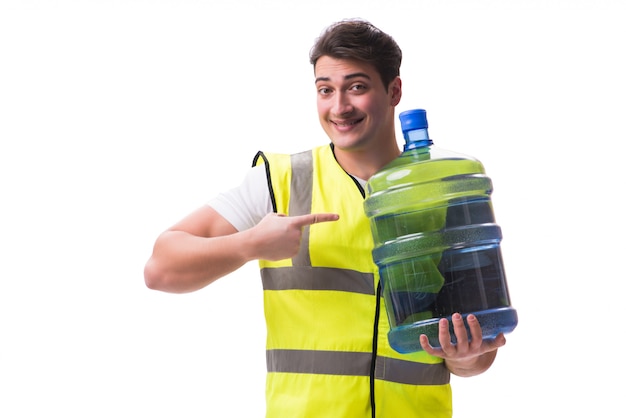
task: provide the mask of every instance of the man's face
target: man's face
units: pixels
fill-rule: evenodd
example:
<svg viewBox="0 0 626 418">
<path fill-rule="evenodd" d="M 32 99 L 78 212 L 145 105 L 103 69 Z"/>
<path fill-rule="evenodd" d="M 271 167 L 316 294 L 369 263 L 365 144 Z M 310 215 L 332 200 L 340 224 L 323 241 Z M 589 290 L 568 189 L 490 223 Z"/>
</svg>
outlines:
<svg viewBox="0 0 626 418">
<path fill-rule="evenodd" d="M 347 150 L 362 150 L 371 144 L 375 145 L 383 141 L 395 140 L 394 133 L 394 107 L 399 101 L 401 93 L 399 78 L 393 81 L 387 91 L 376 69 L 370 64 L 353 60 L 344 60 L 323 56 L 315 64 L 318 115 L 322 127 L 336 147 Z"/>
</svg>

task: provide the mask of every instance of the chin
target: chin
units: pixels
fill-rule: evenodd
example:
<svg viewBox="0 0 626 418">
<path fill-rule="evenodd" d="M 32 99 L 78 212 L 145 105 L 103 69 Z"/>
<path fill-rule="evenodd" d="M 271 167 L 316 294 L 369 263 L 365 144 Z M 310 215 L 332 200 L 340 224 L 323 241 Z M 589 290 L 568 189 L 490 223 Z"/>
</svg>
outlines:
<svg viewBox="0 0 626 418">
<path fill-rule="evenodd" d="M 346 151 L 355 151 L 363 148 L 363 144 L 361 142 L 357 141 L 335 140 L 331 140 L 335 147 L 336 148 Z"/>
</svg>

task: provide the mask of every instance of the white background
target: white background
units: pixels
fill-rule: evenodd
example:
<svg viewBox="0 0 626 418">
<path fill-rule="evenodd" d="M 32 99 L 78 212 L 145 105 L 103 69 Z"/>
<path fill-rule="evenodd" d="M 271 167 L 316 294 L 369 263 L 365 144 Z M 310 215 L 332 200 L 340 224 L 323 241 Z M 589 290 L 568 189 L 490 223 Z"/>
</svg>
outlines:
<svg viewBox="0 0 626 418">
<path fill-rule="evenodd" d="M 307 52 L 325 25 L 347 17 L 364 17 L 395 37 L 405 53 L 402 69 L 404 96 L 397 110 L 426 107 L 435 145 L 479 157 L 494 183 L 494 208 L 504 234 L 503 252 L 513 304 L 520 321 L 491 371 L 470 379 L 453 378 L 456 417 L 619 416 L 624 369 L 623 293 L 624 269 L 623 152 L 626 104 L 624 50 L 626 11 L 622 1 L 419 1 L 199 1 L 177 0 L 60 1 L 4 0 L 0 5 L 0 417 L 263 417 L 265 367 L 261 285 L 254 262 L 196 294 L 174 295 L 147 290 L 143 283 L 143 268 L 157 234 L 216 194 L 239 183 L 257 150 L 292 152 L 327 142 L 317 122 L 312 70 Z"/>
</svg>

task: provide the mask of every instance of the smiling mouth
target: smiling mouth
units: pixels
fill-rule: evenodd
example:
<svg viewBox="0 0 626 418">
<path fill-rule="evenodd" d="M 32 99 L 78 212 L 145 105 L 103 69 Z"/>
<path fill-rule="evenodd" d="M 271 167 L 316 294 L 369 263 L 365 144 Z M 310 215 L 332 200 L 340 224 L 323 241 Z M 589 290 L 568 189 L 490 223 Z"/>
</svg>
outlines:
<svg viewBox="0 0 626 418">
<path fill-rule="evenodd" d="M 346 121 L 332 121 L 332 123 L 339 127 L 347 127 L 355 125 L 361 122 L 364 119 L 356 119 L 358 120 Z"/>
</svg>

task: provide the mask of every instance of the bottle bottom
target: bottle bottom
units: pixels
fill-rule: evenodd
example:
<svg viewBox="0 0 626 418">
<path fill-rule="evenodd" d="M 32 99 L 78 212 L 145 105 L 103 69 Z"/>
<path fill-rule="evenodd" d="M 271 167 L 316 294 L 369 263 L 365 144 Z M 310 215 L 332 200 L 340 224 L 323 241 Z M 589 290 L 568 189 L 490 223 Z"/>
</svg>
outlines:
<svg viewBox="0 0 626 418">
<path fill-rule="evenodd" d="M 427 336 L 432 347 L 441 347 L 438 336 L 439 318 L 434 318 L 426 320 L 420 321 L 411 324 L 398 327 L 391 330 L 388 335 L 389 342 L 392 348 L 400 353 L 409 353 L 423 350 L 419 341 L 419 337 L 423 334 Z M 483 340 L 490 340 L 495 339 L 498 334 L 502 333 L 506 334 L 512 332 L 517 325 L 518 319 L 516 310 L 510 307 L 506 307 L 474 312 L 471 313 L 476 316 L 481 326 L 483 335 Z M 452 342 L 456 344 L 456 339 L 450 322 L 450 331 Z M 465 321 L 465 325 L 469 335 L 469 329 Z M 464 319 L 470 313 L 462 315 Z M 446 317 L 450 321 L 451 317 Z"/>
</svg>

